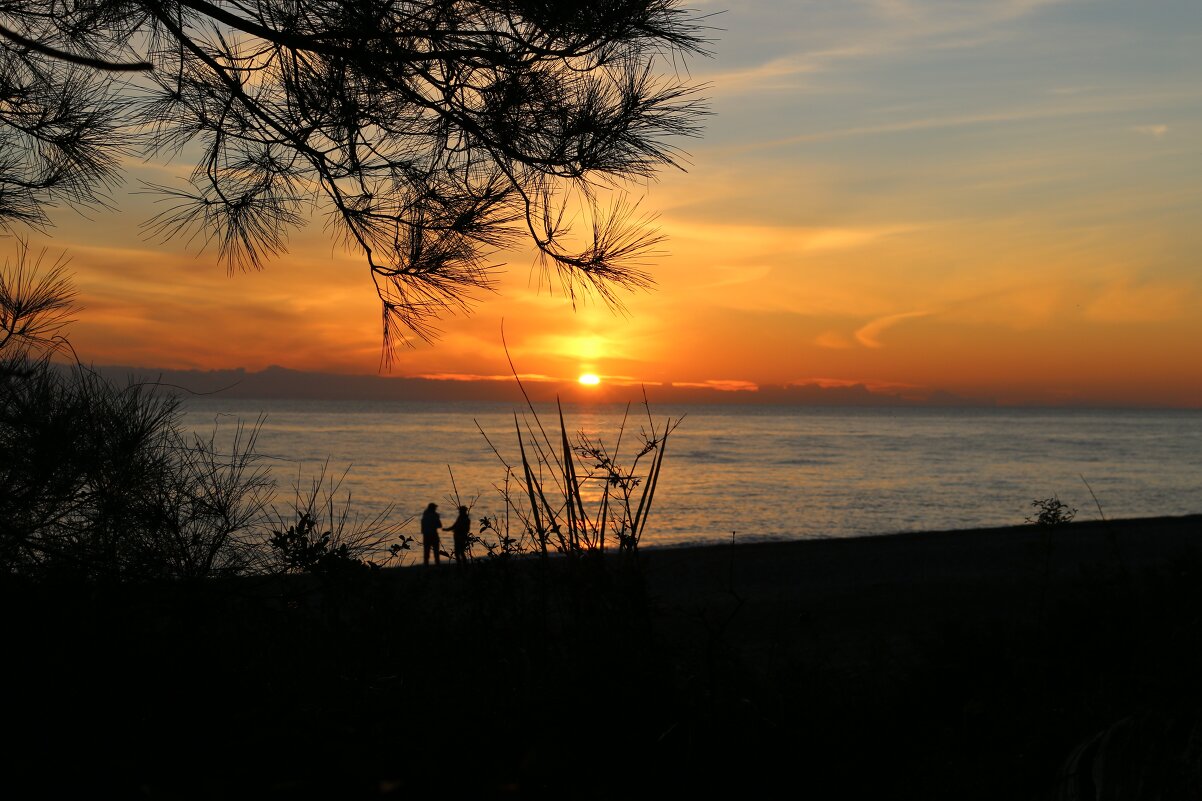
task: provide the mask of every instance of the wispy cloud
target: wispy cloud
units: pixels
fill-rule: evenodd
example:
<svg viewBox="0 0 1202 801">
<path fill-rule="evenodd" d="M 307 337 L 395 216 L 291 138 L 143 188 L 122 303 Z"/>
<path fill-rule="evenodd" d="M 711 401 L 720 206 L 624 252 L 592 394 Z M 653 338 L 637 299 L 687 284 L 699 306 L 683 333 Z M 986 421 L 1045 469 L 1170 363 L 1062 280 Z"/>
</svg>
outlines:
<svg viewBox="0 0 1202 801">
<path fill-rule="evenodd" d="M 818 88 L 803 77 L 835 70 L 842 64 L 923 50 L 972 46 L 1008 36 L 1004 24 L 1071 0 L 996 0 L 986 3 L 945 2 L 941 0 L 848 0 L 836 6 L 803 2 L 774 10 L 770 37 L 777 42 L 793 39 L 793 53 L 775 53 L 752 65 L 698 74 L 698 79 L 710 85 L 710 95 L 778 92 L 783 89 Z M 822 42 L 819 47 L 806 47 L 807 42 Z"/>
<path fill-rule="evenodd" d="M 846 250 L 862 247 L 887 237 L 914 232 L 922 226 L 910 223 L 892 223 L 857 226 L 836 226 L 826 227 L 725 224 L 715 221 L 700 223 L 678 221 L 665 225 L 664 230 L 678 246 L 686 240 L 709 243 L 719 243 L 746 253 L 764 252 L 779 253 L 783 250 L 795 253 Z"/>
<path fill-rule="evenodd" d="M 1165 136 L 1169 132 L 1169 127 L 1164 124 L 1153 124 L 1149 125 L 1135 126 L 1132 130 L 1137 133 L 1142 135 L 1149 136 L 1155 139 L 1159 139 Z"/>
<path fill-rule="evenodd" d="M 704 388 L 727 392 L 750 391 L 759 391 L 759 386 L 755 383 L 749 381 L 732 379 L 711 379 L 701 382 L 673 382 L 672 387 Z"/>
<path fill-rule="evenodd" d="M 878 225 L 871 226 L 828 228 L 815 231 L 805 238 L 801 249 L 808 252 L 844 250 L 866 246 L 883 238 L 916 231 L 920 226 L 910 225 Z"/>
<path fill-rule="evenodd" d="M 723 71 L 699 74 L 696 79 L 710 87 L 706 94 L 713 96 L 723 94 L 787 90 L 796 90 L 804 85 L 803 77 L 821 70 L 821 66 L 814 58 L 802 55 L 792 54 L 771 59 L 765 62 Z"/>
<path fill-rule="evenodd" d="M 862 346 L 870 348 L 879 348 L 883 347 L 879 337 L 888 329 L 905 320 L 929 316 L 931 312 L 925 311 L 914 311 L 885 316 L 876 319 L 863 326 L 855 332 L 854 337 Z"/>
<path fill-rule="evenodd" d="M 820 347 L 828 349 L 843 350 L 854 347 L 854 342 L 845 335 L 837 331 L 832 330 L 828 330 L 819 335 L 815 340 L 815 344 Z"/>
<path fill-rule="evenodd" d="M 1183 99 L 1179 93 L 1171 97 L 1127 96 L 1112 95 L 1106 97 L 1083 99 L 1074 103 L 1059 103 L 994 111 L 895 120 L 878 124 L 832 129 L 749 143 L 723 149 L 723 153 L 741 153 L 793 145 L 851 138 L 1012 123 L 1035 122 L 1063 118 L 1111 114 L 1172 101 L 1179 102 Z M 1168 127 L 1163 125 L 1149 125 L 1132 128 L 1135 132 L 1159 137 L 1168 131 Z"/>
<path fill-rule="evenodd" d="M 1109 323 L 1139 323 L 1162 322 L 1183 319 L 1191 309 L 1197 309 L 1198 289 L 1186 282 L 1162 281 L 1138 283 L 1134 281 L 1121 280 L 1106 286 L 1084 306 L 1083 315 L 1088 319 Z"/>
<path fill-rule="evenodd" d="M 811 377 L 807 378 L 800 378 L 789 382 L 788 386 L 816 386 L 823 389 L 849 388 L 859 386 L 875 392 L 886 390 L 904 390 L 917 388 L 921 386 L 916 384 L 892 381 L 885 381 L 869 378 L 852 378 Z"/>
<path fill-rule="evenodd" d="M 465 373 L 455 373 L 443 372 L 441 373 L 427 373 L 414 375 L 408 377 L 430 380 L 472 382 L 508 382 L 513 380 L 513 374 L 495 375 L 481 375 Z M 518 376 L 520 380 L 534 382 L 553 382 L 569 380 L 536 373 L 523 373 Z"/>
<path fill-rule="evenodd" d="M 865 39 L 872 44 L 865 50 L 875 56 L 891 55 L 900 51 L 911 51 L 920 47 L 926 50 L 978 47 L 988 43 L 1009 39 L 1015 35 L 1011 24 L 1055 6 L 1068 4 L 1079 0 L 995 0 L 991 2 L 967 3 L 957 0 L 867 0 L 873 26 L 866 33 L 871 34 Z M 846 3 L 853 8 L 864 4 Z"/>
</svg>

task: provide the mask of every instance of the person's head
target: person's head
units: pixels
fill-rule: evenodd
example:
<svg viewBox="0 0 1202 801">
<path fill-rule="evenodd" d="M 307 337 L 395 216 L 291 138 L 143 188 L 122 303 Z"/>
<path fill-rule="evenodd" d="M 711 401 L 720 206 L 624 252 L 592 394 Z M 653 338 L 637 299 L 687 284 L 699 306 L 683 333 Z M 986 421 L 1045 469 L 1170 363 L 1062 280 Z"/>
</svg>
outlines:
<svg viewBox="0 0 1202 801">
<path fill-rule="evenodd" d="M 435 503 L 429 503 L 427 509 L 427 511 L 435 511 L 437 508 L 437 504 Z"/>
</svg>

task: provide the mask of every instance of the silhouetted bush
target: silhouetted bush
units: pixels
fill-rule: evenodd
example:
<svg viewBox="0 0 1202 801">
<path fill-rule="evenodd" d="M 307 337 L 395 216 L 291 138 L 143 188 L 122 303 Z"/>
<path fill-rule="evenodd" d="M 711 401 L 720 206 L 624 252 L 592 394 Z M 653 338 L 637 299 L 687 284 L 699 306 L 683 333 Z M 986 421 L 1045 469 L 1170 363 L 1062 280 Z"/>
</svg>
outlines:
<svg viewBox="0 0 1202 801">
<path fill-rule="evenodd" d="M 1029 516 L 1024 520 L 1028 523 L 1046 527 L 1061 525 L 1071 522 L 1074 518 L 1078 510 L 1063 503 L 1055 496 L 1047 498 L 1032 500 L 1031 505 L 1037 511 L 1033 517 Z"/>
<path fill-rule="evenodd" d="M 232 436 L 202 436 L 186 431 L 180 401 L 153 385 L 133 383 L 120 387 L 77 362 L 54 363 L 55 353 L 73 355 L 60 332 L 74 308 L 73 293 L 61 261 L 43 271 L 44 253 L 33 258 L 21 242 L 15 258 L 0 271 L 0 573 L 79 580 L 135 581 L 323 569 L 337 562 L 358 565 L 394 559 L 409 543 L 404 537 L 388 545 L 403 523 L 390 525 L 382 515 L 362 523 L 350 515 L 349 504 L 335 505 L 338 482 L 326 484 L 324 467 L 309 493 L 299 491 L 286 514 L 273 508 L 274 484 L 255 447 L 258 425 L 235 424 Z"/>
<path fill-rule="evenodd" d="M 391 505 L 369 519 L 353 514 L 349 493 L 339 501 L 340 479 L 329 478 L 327 464 L 322 466 L 306 489 L 300 476 L 294 484 L 294 498 L 283 513 L 273 508 L 271 518 L 263 523 L 270 532 L 265 543 L 261 573 L 327 573 L 349 569 L 376 568 L 395 563 L 410 549 L 413 538 L 399 532 L 410 520 L 393 521 Z"/>
<path fill-rule="evenodd" d="M 557 399 L 558 437 L 549 436 L 515 369 L 513 375 L 523 394 L 529 414 L 522 425 L 514 414 L 521 470 L 509 463 L 481 428 L 482 435 L 505 469 L 504 483 L 495 487 L 505 508 L 502 516 L 480 518 L 480 534 L 490 534 L 493 542 L 474 536 L 471 541 L 482 544 L 490 557 L 537 551 L 545 555 L 551 550 L 571 554 L 606 550 L 607 539 L 622 552 L 636 552 L 649 518 L 668 439 L 683 418 L 668 418 L 657 428 L 644 392 L 647 426 L 640 429 L 634 455 L 619 456 L 630 418 L 629 402 L 610 446 L 599 436 L 591 437 L 582 431 L 570 438 L 561 407 Z"/>
<path fill-rule="evenodd" d="M 179 402 L 139 384 L 118 387 L 81 366 L 59 367 L 43 360 L 25 362 L 20 375 L 10 376 L 0 391 L 0 563 L 4 570 L 42 574 L 66 572 L 77 577 L 118 580 L 205 576 L 241 571 L 254 562 L 247 536 L 260 519 L 271 486 L 265 468 L 258 463 L 253 449 L 255 431 L 239 425 L 228 453 L 221 452 L 213 440 L 189 435 L 182 429 Z"/>
</svg>

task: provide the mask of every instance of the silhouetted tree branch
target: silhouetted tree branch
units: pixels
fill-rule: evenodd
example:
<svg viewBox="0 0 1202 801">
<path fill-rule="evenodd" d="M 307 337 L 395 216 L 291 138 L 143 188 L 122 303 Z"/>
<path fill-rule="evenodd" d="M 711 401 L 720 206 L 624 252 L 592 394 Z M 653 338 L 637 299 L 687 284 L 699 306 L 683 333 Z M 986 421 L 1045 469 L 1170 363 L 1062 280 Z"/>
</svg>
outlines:
<svg viewBox="0 0 1202 801">
<path fill-rule="evenodd" d="M 44 266 L 46 251 L 31 255 L 26 241 L 18 240 L 14 260 L 6 259 L 0 271 L 0 381 L 22 370 L 21 365 L 57 350 L 66 342 L 58 335 L 77 308 L 75 301 L 76 292 L 66 273 L 66 260 L 61 256 L 48 267 Z"/>
<path fill-rule="evenodd" d="M 0 226 L 45 226 L 50 205 L 103 203 L 127 148 L 196 158 L 188 189 L 161 187 L 166 203 L 145 228 L 153 236 L 215 242 L 228 268 L 256 267 L 285 249 L 288 234 L 323 203 L 336 236 L 363 253 L 381 301 L 387 349 L 411 332 L 427 338 L 438 315 L 467 307 L 474 290 L 492 287 L 491 254 L 527 236 L 570 297 L 585 288 L 614 303 L 613 287 L 645 287 L 651 280 L 638 263 L 659 240 L 623 202 L 601 209 L 597 190 L 680 164 L 669 137 L 696 135 L 703 110 L 692 86 L 659 75 L 659 66 L 704 49 L 700 19 L 681 9 L 675 0 L 126 0 L 0 0 Z M 568 199 L 575 196 L 591 211 L 586 231 L 570 242 Z"/>
</svg>

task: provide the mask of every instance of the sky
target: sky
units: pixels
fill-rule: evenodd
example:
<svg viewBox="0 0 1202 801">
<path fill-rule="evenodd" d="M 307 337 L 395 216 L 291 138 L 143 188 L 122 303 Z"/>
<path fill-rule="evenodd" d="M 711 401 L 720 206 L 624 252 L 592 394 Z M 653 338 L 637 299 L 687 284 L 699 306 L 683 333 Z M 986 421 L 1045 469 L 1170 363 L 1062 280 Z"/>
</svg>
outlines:
<svg viewBox="0 0 1202 801">
<path fill-rule="evenodd" d="M 607 383 L 708 385 L 738 394 L 766 385 L 854 386 L 918 397 L 937 390 L 1009 404 L 1098 404 L 1202 407 L 1202 5 L 1195 0 L 755 0 L 697 6 L 711 17 L 714 56 L 689 63 L 690 79 L 706 84 L 711 111 L 703 138 L 684 141 L 688 170 L 664 172 L 654 184 L 631 187 L 668 239 L 650 268 L 658 287 L 626 297 L 621 315 L 596 303 L 572 304 L 542 283 L 530 252 L 509 252 L 499 294 L 481 298 L 472 315 L 443 318 L 438 341 L 399 351 L 391 375 L 465 379 L 508 375 L 501 330 L 520 373 L 562 380 L 593 372 Z M 228 275 L 213 253 L 182 242 L 147 242 L 137 226 L 154 212 L 144 195 L 120 192 L 115 214 L 61 212 L 51 237 L 33 241 L 69 255 L 84 308 L 70 332 L 75 349 L 85 361 L 146 367 L 257 370 L 268 366 L 371 375 L 381 370 L 380 312 L 362 257 L 332 245 L 319 223 L 291 237 L 290 252 L 256 273 Z M 127 188 L 188 173 L 188 164 L 130 164 Z"/>
</svg>

